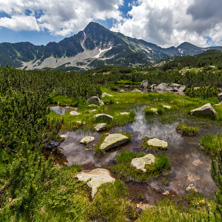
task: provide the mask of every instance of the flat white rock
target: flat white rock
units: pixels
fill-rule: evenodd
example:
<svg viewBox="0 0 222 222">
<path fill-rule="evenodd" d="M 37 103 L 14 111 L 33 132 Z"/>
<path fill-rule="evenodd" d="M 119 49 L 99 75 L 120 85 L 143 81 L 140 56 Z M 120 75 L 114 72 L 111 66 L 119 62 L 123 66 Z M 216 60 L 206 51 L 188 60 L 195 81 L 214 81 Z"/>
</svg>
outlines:
<svg viewBox="0 0 222 222">
<path fill-rule="evenodd" d="M 71 110 L 70 115 L 76 115 L 77 116 L 81 114 L 76 111 L 72 111 Z"/>
<path fill-rule="evenodd" d="M 87 144 L 95 140 L 95 138 L 90 136 L 87 136 L 83 138 L 80 142 L 80 143 L 85 144 Z"/>
<path fill-rule="evenodd" d="M 155 138 L 148 140 L 147 143 L 149 146 L 152 146 L 164 149 L 167 149 L 168 145 L 168 143 L 166 141 L 157 139 L 158 138 Z"/>
<path fill-rule="evenodd" d="M 148 154 L 143 157 L 136 158 L 132 159 L 131 164 L 133 166 L 137 169 L 142 171 L 145 172 L 146 172 L 145 166 L 148 165 L 152 165 L 155 161 L 155 156 L 151 154 Z"/>
</svg>

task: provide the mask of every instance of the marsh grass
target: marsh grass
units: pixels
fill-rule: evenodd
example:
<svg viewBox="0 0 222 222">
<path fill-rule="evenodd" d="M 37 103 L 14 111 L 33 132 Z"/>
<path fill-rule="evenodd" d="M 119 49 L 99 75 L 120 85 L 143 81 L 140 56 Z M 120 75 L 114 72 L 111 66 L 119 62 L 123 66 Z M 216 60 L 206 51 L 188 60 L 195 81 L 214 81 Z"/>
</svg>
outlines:
<svg viewBox="0 0 222 222">
<path fill-rule="evenodd" d="M 199 129 L 198 127 L 194 127 L 190 126 L 185 123 L 181 123 L 179 124 L 178 124 L 176 128 L 177 132 L 183 135 L 184 136 L 195 136 L 199 133 Z"/>
<path fill-rule="evenodd" d="M 206 135 L 202 137 L 201 137 L 200 141 L 202 145 L 203 145 L 207 152 L 213 155 L 218 154 L 222 149 L 222 134 L 214 134 L 216 135 L 210 134 L 208 134 Z"/>
<path fill-rule="evenodd" d="M 136 181 L 140 182 L 149 181 L 153 178 L 157 178 L 161 173 L 164 170 L 170 170 L 170 164 L 169 160 L 167 156 L 162 154 L 158 154 L 156 155 L 156 159 L 154 164 L 150 166 L 147 165 L 145 168 L 146 168 L 147 172 L 143 172 L 139 170 L 138 170 L 131 165 L 131 161 L 133 158 L 142 157 L 146 155 L 147 154 L 141 153 L 134 153 L 130 151 L 122 151 L 117 157 L 118 164 L 117 162 L 117 164 L 110 167 L 111 171 L 119 176 L 121 176 L 127 181 Z"/>
</svg>

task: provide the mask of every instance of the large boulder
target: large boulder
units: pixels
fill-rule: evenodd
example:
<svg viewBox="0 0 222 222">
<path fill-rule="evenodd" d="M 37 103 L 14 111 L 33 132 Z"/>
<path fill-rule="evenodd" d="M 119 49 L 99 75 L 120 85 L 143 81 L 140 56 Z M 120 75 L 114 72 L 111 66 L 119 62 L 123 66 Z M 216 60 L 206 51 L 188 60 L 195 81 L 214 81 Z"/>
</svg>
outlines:
<svg viewBox="0 0 222 222">
<path fill-rule="evenodd" d="M 130 141 L 128 137 L 119 133 L 114 133 L 116 134 L 109 134 L 104 140 L 100 146 L 100 149 L 106 151 L 107 151 L 117 148 L 126 144 Z"/>
<path fill-rule="evenodd" d="M 148 145 L 151 146 L 156 147 L 162 149 L 167 149 L 168 145 L 168 143 L 166 141 L 157 139 L 158 138 L 152 138 L 154 139 L 149 139 L 147 142 Z"/>
<path fill-rule="evenodd" d="M 155 89 L 155 90 L 160 91 L 176 92 L 184 92 L 186 90 L 186 86 L 175 83 L 162 83 L 158 85 Z"/>
<path fill-rule="evenodd" d="M 142 88 L 147 89 L 149 86 L 148 80 L 143 80 L 141 84 L 140 83 L 140 88 Z"/>
<path fill-rule="evenodd" d="M 111 176 L 109 171 L 105 169 L 99 168 L 89 171 L 82 171 L 81 173 L 77 174 L 77 177 L 80 181 L 87 182 L 87 185 L 92 188 L 92 192 L 91 194 L 93 198 L 94 196 L 98 190 L 98 188 L 102 185 L 107 183 L 111 183 L 115 182 L 115 178 L 114 178 Z"/>
<path fill-rule="evenodd" d="M 105 123 L 99 123 L 101 124 L 97 124 L 94 128 L 97 132 L 101 132 L 106 130 L 107 128 L 107 124 Z"/>
<path fill-rule="evenodd" d="M 97 121 L 102 121 L 100 120 L 105 121 L 112 121 L 113 119 L 113 117 L 112 116 L 107 114 L 101 113 L 102 114 L 98 114 L 94 115 L 94 117 L 96 120 Z"/>
<path fill-rule="evenodd" d="M 100 98 L 96 96 L 93 96 L 89 98 L 88 101 L 90 104 L 94 104 L 99 106 L 104 105 L 104 103 L 101 99 L 100 101 Z"/>
<path fill-rule="evenodd" d="M 201 107 L 194 109 L 190 111 L 191 115 L 195 115 L 208 116 L 214 118 L 215 118 L 217 114 L 215 110 L 210 103 L 208 103 L 206 104 Z"/>
<path fill-rule="evenodd" d="M 151 164 L 155 163 L 155 156 L 151 154 L 148 154 L 143 157 L 136 158 L 132 159 L 131 164 L 133 166 L 137 169 L 142 171 L 145 172 L 146 172 L 145 166 L 148 165 L 153 165 Z"/>
</svg>

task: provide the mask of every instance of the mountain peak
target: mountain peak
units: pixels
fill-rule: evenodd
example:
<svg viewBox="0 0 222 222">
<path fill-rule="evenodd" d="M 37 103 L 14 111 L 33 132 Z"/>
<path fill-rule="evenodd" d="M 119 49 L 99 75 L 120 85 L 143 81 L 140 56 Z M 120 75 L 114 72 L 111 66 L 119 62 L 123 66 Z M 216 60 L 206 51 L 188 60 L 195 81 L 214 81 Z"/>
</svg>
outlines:
<svg viewBox="0 0 222 222">
<path fill-rule="evenodd" d="M 194 49 L 200 48 L 188 42 L 184 42 L 177 47 L 178 48 L 186 49 L 189 48 L 196 48 Z"/>
<path fill-rule="evenodd" d="M 100 29 L 105 30 L 107 29 L 98 23 L 94 22 L 91 22 L 85 27 L 84 32 L 87 33 L 93 30 L 97 29 L 98 30 L 102 30 Z"/>
</svg>

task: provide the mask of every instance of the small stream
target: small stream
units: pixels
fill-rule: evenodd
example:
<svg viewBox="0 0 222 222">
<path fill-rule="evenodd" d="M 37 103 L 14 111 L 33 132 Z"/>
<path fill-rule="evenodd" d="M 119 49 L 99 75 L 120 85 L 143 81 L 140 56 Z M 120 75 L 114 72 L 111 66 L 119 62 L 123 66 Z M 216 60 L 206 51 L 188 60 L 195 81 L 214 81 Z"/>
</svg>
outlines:
<svg viewBox="0 0 222 222">
<path fill-rule="evenodd" d="M 173 196 L 183 196 L 186 191 L 186 187 L 190 184 L 194 184 L 198 192 L 206 196 L 213 197 L 217 188 L 211 177 L 210 171 L 210 158 L 199 149 L 199 140 L 202 135 L 209 133 L 213 133 L 222 132 L 221 126 L 212 126 L 202 127 L 198 136 L 194 137 L 184 137 L 177 133 L 176 128 L 179 122 L 167 123 L 162 123 L 156 119 L 152 121 L 147 121 L 144 114 L 144 106 L 139 106 L 134 109 L 136 116 L 136 120 L 132 123 L 122 127 L 115 127 L 110 130 L 109 133 L 122 132 L 128 132 L 132 134 L 133 138 L 131 143 L 119 150 L 110 153 L 106 153 L 101 156 L 94 153 L 94 148 L 101 138 L 102 134 L 92 131 L 84 131 L 80 129 L 76 131 L 69 131 L 65 133 L 67 136 L 66 140 L 61 145 L 62 153 L 66 158 L 69 166 L 74 164 L 81 165 L 84 170 L 90 170 L 99 167 L 108 168 L 108 164 L 113 164 L 118 153 L 125 150 L 137 152 L 144 152 L 140 147 L 144 138 L 147 137 L 155 137 L 159 139 L 162 139 L 168 142 L 168 150 L 162 152 L 169 157 L 171 165 L 171 170 L 169 175 L 167 175 L 167 180 L 170 182 L 168 186 L 163 185 L 159 180 L 153 180 L 150 184 L 144 183 L 129 182 L 127 184 L 134 197 L 139 193 L 142 193 L 145 199 L 142 201 L 152 204 L 163 198 L 163 192 L 168 191 L 170 192 L 169 197 Z M 89 144 L 89 148 L 87 148 L 79 142 L 85 136 L 94 136 L 96 140 Z"/>
</svg>

